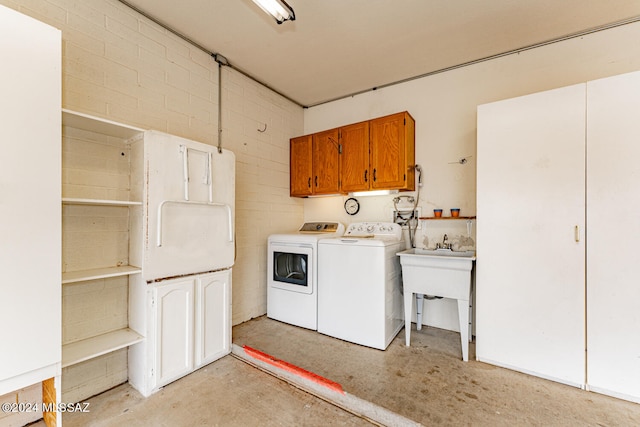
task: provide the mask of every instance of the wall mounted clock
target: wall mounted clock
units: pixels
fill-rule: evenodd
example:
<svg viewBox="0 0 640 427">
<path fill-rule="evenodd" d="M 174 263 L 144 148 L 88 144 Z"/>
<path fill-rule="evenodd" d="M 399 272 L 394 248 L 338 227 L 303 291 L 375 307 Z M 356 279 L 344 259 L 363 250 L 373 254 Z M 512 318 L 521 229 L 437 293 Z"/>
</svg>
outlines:
<svg viewBox="0 0 640 427">
<path fill-rule="evenodd" d="M 354 198 L 348 198 L 345 202 L 344 206 L 345 210 L 349 215 L 353 215 L 357 214 L 360 208 L 359 202 Z"/>
</svg>

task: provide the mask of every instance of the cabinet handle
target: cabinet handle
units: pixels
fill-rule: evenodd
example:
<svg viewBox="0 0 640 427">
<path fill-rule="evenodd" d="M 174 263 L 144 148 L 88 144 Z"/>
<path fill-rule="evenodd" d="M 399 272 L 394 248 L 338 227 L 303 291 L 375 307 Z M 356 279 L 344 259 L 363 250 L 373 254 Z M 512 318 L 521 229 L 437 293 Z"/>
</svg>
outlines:
<svg viewBox="0 0 640 427">
<path fill-rule="evenodd" d="M 364 173 L 364 182 L 368 182 L 368 170 L 365 170 Z"/>
<path fill-rule="evenodd" d="M 311 177 L 309 177 L 308 180 L 308 188 L 311 188 Z"/>
<path fill-rule="evenodd" d="M 373 173 L 373 181 L 375 182 L 377 180 L 376 173 L 376 168 L 374 168 Z"/>
<path fill-rule="evenodd" d="M 315 181 L 314 179 L 315 185 L 316 189 L 318 186 L 318 176 L 315 176 Z"/>
<path fill-rule="evenodd" d="M 580 242 L 580 229 L 578 225 L 576 225 L 575 228 L 574 232 L 575 242 Z"/>
</svg>

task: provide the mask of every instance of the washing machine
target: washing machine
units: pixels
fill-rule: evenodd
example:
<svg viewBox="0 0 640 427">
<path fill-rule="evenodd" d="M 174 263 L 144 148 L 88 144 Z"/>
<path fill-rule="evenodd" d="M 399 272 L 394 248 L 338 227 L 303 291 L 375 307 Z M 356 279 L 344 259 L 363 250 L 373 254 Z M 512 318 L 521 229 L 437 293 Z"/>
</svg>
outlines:
<svg viewBox="0 0 640 427">
<path fill-rule="evenodd" d="M 343 235 L 345 230 L 344 225 L 336 222 L 309 222 L 303 224 L 297 233 L 272 235 L 268 237 L 267 282 L 267 316 L 273 319 L 309 329 L 317 330 L 318 266 L 318 241 L 322 238 L 326 237 Z"/>
<path fill-rule="evenodd" d="M 342 237 L 326 238 L 318 241 L 318 332 L 350 342 L 378 349 L 385 350 L 403 326 L 403 302 L 401 286 L 401 267 L 397 251 L 405 249 L 401 226 L 394 223 L 365 222 L 350 224 Z"/>
</svg>

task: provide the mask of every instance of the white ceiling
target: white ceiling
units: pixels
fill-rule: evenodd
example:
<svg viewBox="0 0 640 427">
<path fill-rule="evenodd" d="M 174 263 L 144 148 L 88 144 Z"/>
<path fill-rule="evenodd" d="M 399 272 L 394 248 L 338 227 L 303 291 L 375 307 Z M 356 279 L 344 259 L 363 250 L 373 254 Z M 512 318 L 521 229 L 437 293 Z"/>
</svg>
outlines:
<svg viewBox="0 0 640 427">
<path fill-rule="evenodd" d="M 296 19 L 279 25 L 250 0 L 125 0 L 124 2 L 203 47 L 207 51 L 223 55 L 235 67 L 301 105 L 309 106 L 500 54 L 616 23 L 640 18 L 640 0 L 286 0 L 295 11 Z"/>
</svg>

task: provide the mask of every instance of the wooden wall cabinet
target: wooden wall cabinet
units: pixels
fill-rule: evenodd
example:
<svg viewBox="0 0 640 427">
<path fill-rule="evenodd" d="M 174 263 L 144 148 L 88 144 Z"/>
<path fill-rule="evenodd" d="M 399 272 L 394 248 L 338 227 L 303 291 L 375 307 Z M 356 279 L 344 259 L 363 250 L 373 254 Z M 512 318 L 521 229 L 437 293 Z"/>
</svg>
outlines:
<svg viewBox="0 0 640 427">
<path fill-rule="evenodd" d="M 313 159 L 312 163 L 313 167 L 313 180 L 312 184 L 313 190 L 313 194 L 318 195 L 339 193 L 340 189 L 339 160 L 339 129 L 332 129 L 313 134 Z"/>
<path fill-rule="evenodd" d="M 405 112 L 375 119 L 370 121 L 370 171 L 372 178 L 370 182 L 370 190 L 393 189 L 413 191 L 415 187 L 415 122 L 409 113 Z"/>
<path fill-rule="evenodd" d="M 342 149 L 342 153 L 340 157 L 341 187 L 342 192 L 363 191 L 369 190 L 371 175 L 369 169 L 369 121 L 343 126 L 340 130 L 340 142 Z"/>
<path fill-rule="evenodd" d="M 312 195 L 342 194 L 350 192 L 388 189 L 411 191 L 415 190 L 415 121 L 407 111 L 395 114 L 291 139 L 291 179 L 290 196 L 295 197 L 306 197 Z"/>
<path fill-rule="evenodd" d="M 313 134 L 290 139 L 290 196 L 295 197 L 305 197 L 313 195 L 336 194 L 340 192 L 339 177 L 339 135 L 338 128 Z"/>
<path fill-rule="evenodd" d="M 313 154 L 312 135 L 301 136 L 290 140 L 290 195 L 293 197 L 305 197 L 313 194 L 312 179 L 313 181 L 313 171 L 312 164 Z"/>
</svg>

